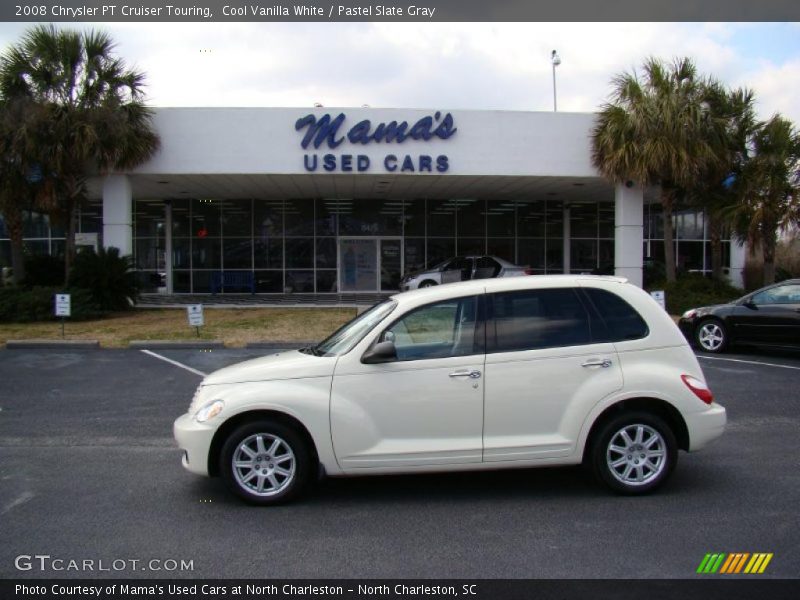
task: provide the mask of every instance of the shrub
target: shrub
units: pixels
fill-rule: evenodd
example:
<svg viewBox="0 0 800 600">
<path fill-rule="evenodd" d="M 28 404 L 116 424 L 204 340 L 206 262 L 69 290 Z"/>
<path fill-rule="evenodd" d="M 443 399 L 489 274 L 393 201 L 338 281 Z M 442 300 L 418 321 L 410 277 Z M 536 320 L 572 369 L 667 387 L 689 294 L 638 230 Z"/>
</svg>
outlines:
<svg viewBox="0 0 800 600">
<path fill-rule="evenodd" d="M 132 269 L 132 259 L 128 256 L 119 256 L 119 248 L 101 248 L 97 253 L 93 250 L 84 250 L 77 255 L 70 273 L 70 288 L 84 289 L 89 291 L 95 303 L 104 311 L 117 311 L 130 309 L 138 297 L 138 290 L 135 272 Z"/>
<path fill-rule="evenodd" d="M 59 287 L 64 285 L 64 271 L 65 267 L 63 257 L 59 257 L 47 255 L 31 255 L 25 257 L 25 278 L 22 283 L 26 288 L 41 287 Z"/>
<path fill-rule="evenodd" d="M 54 313 L 54 298 L 55 294 L 64 292 L 63 288 L 53 287 L 36 287 L 29 289 L 14 287 L 0 288 L 0 322 L 23 322 L 56 320 Z M 76 289 L 70 290 L 71 298 L 71 313 L 70 320 L 84 320 L 96 318 L 103 316 L 104 312 L 94 300 L 91 292 L 87 290 Z"/>
<path fill-rule="evenodd" d="M 677 281 L 671 284 L 663 281 L 649 285 L 646 289 L 651 290 L 665 290 L 667 309 L 670 314 L 681 314 L 691 308 L 729 302 L 743 295 L 743 291 L 725 282 L 715 281 L 700 274 L 685 274 L 678 277 Z"/>
</svg>

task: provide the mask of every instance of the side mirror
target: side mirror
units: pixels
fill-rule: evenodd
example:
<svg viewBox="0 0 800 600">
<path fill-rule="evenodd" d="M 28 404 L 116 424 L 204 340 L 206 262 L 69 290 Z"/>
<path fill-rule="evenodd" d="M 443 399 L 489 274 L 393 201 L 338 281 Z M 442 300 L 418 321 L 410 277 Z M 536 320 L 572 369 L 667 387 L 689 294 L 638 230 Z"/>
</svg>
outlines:
<svg viewBox="0 0 800 600">
<path fill-rule="evenodd" d="M 393 341 L 384 341 L 376 344 L 365 352 L 360 361 L 365 364 L 377 364 L 397 361 L 397 352 Z"/>
<path fill-rule="evenodd" d="M 743 306 L 744 306 L 749 309 L 753 310 L 757 310 L 757 305 L 751 300 L 753 299 L 748 299 L 747 301 L 743 302 Z"/>
</svg>

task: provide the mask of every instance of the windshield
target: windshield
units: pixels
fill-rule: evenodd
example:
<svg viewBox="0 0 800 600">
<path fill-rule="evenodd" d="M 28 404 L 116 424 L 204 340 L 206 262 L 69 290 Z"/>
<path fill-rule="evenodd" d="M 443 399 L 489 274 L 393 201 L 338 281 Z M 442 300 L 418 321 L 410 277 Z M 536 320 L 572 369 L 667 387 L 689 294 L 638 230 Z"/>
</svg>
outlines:
<svg viewBox="0 0 800 600">
<path fill-rule="evenodd" d="M 318 356 L 332 356 L 344 354 L 363 338 L 373 327 L 387 316 L 396 307 L 396 302 L 392 300 L 386 300 L 375 305 L 343 326 L 326 339 L 316 346 L 308 349 L 308 352 Z"/>
</svg>

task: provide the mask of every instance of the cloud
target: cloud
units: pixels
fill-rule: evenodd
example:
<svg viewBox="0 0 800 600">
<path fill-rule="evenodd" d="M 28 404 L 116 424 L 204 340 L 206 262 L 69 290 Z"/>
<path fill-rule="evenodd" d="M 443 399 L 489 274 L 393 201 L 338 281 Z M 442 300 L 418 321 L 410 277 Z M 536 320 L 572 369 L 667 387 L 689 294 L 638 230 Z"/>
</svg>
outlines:
<svg viewBox="0 0 800 600">
<path fill-rule="evenodd" d="M 800 105 L 790 97 L 800 82 L 800 49 L 797 24 L 661 23 L 422 23 L 379 23 L 115 23 L 102 25 L 118 41 L 118 53 L 147 73 L 151 102 L 161 106 L 312 106 L 316 101 L 328 106 L 383 106 L 463 109 L 552 110 L 553 83 L 549 52 L 557 48 L 563 63 L 555 70 L 559 110 L 594 111 L 606 98 L 613 75 L 638 66 L 647 55 L 670 59 L 679 56 L 691 56 L 702 72 L 713 74 L 729 85 L 746 85 L 755 89 L 762 118 L 778 110 L 800 123 Z M 0 44 L 16 41 L 25 27 L 19 24 L 1 24 Z M 766 44 L 778 32 L 781 44 Z"/>
</svg>

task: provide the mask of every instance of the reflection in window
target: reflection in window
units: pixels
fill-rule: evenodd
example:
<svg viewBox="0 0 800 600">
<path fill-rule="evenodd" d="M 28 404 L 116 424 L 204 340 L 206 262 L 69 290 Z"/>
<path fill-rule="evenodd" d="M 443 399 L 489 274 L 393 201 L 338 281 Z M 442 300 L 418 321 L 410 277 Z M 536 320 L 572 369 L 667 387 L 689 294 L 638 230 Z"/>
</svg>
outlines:
<svg viewBox="0 0 800 600">
<path fill-rule="evenodd" d="M 589 318 L 575 291 L 571 289 L 542 289 L 493 294 L 496 329 L 496 352 L 504 352 L 576 345 L 591 343 Z"/>
<path fill-rule="evenodd" d="M 475 335 L 477 300 L 473 297 L 469 297 L 441 302 L 416 309 L 403 317 L 382 334 L 382 339 L 394 341 L 399 360 L 417 360 L 470 355 L 476 353 L 476 339 Z"/>
</svg>

